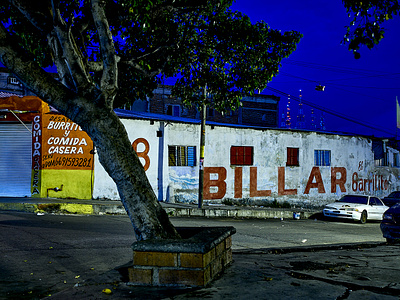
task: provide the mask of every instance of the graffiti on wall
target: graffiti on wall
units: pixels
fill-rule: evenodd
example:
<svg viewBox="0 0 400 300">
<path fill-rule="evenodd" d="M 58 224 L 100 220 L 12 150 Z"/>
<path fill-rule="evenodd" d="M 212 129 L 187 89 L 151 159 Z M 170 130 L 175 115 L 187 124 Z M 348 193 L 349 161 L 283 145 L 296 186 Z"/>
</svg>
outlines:
<svg viewBox="0 0 400 300">
<path fill-rule="evenodd" d="M 352 191 L 357 192 L 368 192 L 382 190 L 388 190 L 389 186 L 389 180 L 382 175 L 380 175 L 372 174 L 369 178 L 363 179 L 360 173 L 354 172 L 352 176 Z"/>
<path fill-rule="evenodd" d="M 42 165 L 42 169 L 74 169 L 89 170 L 93 168 L 93 143 L 86 133 L 74 122 L 62 115 L 46 114 L 42 116 L 43 118 L 43 126 L 46 130 L 43 131 L 43 139 L 42 150 L 43 148 Z"/>
</svg>

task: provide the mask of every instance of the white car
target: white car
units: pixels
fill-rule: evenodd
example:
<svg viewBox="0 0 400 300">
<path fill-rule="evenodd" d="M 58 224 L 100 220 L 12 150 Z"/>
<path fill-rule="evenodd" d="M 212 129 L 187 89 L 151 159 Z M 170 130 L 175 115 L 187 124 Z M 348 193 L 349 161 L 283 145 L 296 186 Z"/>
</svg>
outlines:
<svg viewBox="0 0 400 300">
<path fill-rule="evenodd" d="M 323 215 L 327 217 L 332 217 L 359 221 L 362 223 L 366 223 L 367 219 L 370 220 L 382 220 L 383 214 L 389 207 L 385 206 L 383 202 L 377 197 L 372 196 L 356 195 L 345 195 L 339 200 L 333 203 L 326 205 L 323 211 Z"/>
</svg>

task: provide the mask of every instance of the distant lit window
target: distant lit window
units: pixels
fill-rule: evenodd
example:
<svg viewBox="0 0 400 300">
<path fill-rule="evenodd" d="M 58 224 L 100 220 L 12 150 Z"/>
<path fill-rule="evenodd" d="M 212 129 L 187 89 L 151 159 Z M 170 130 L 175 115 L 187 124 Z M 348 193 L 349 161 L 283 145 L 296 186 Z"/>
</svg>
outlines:
<svg viewBox="0 0 400 300">
<path fill-rule="evenodd" d="M 16 79 L 18 78 L 12 77 L 11 76 L 7 78 L 8 83 L 10 84 L 19 85 L 19 81 Z"/>
<path fill-rule="evenodd" d="M 314 165 L 317 166 L 330 166 L 331 164 L 331 151 L 329 150 L 314 150 Z"/>
<path fill-rule="evenodd" d="M 288 147 L 287 150 L 287 157 L 286 166 L 299 166 L 299 148 L 294 148 Z"/>
<path fill-rule="evenodd" d="M 168 146 L 168 156 L 169 166 L 196 166 L 196 146 Z"/>
<path fill-rule="evenodd" d="M 252 165 L 253 163 L 253 147 L 249 146 L 231 146 L 230 155 L 230 161 L 231 165 Z"/>
</svg>

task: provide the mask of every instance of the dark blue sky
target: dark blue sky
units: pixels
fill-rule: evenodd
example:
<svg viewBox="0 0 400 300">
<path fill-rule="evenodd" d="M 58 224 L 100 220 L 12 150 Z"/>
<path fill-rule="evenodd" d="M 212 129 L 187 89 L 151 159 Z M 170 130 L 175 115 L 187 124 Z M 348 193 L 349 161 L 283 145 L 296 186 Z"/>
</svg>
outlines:
<svg viewBox="0 0 400 300">
<path fill-rule="evenodd" d="M 345 28 L 350 22 L 347 13 L 340 0 L 330 1 L 319 1 L 315 0 L 293 1 L 237 0 L 233 6 L 233 10 L 239 10 L 249 16 L 253 22 L 263 20 L 273 29 L 300 31 L 304 36 L 295 52 L 287 59 L 283 60 L 279 75 L 274 78 L 268 86 L 283 93 L 274 92 L 281 97 L 281 108 L 285 109 L 287 102 L 286 93 L 298 97 L 301 88 L 303 101 L 312 103 L 377 128 L 384 129 L 384 132 L 368 128 L 333 117 L 325 113 L 326 131 L 343 131 L 378 136 L 396 136 L 396 96 L 400 96 L 400 17 L 388 21 L 383 25 L 386 29 L 385 37 L 377 47 L 371 50 L 366 48 L 361 50 L 361 58 L 356 61 L 345 45 L 340 45 L 345 33 Z M 298 103 L 291 99 L 292 123 L 295 123 Z M 317 84 L 326 85 L 325 91 L 321 92 L 314 89 Z M 305 105 L 306 121 L 310 121 L 310 112 Z M 275 94 L 271 89 L 265 89 L 262 94 Z M 316 116 L 321 115 L 316 110 Z"/>
</svg>

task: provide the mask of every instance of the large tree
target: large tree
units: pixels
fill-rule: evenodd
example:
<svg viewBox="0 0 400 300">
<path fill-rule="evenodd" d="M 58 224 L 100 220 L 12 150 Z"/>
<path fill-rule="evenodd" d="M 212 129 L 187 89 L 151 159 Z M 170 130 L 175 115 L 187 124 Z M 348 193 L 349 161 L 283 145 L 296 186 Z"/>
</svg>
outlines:
<svg viewBox="0 0 400 300">
<path fill-rule="evenodd" d="M 113 110 L 117 106 L 145 97 L 156 87 L 158 75 L 171 76 L 181 73 L 182 77 L 178 91 L 193 102 L 194 86 L 208 82 L 216 96 L 216 107 L 231 108 L 237 106 L 242 96 L 253 94 L 256 89 L 262 89 L 278 70 L 281 61 L 293 51 L 300 38 L 300 34 L 296 32 L 282 33 L 271 29 L 263 22 L 252 24 L 248 17 L 229 9 L 232 0 L 195 1 L 191 0 L 34 0 L 0 0 L 0 61 L 26 86 L 46 102 L 82 127 L 93 140 L 101 163 L 116 184 L 123 204 L 132 222 L 138 240 L 153 238 L 164 238 L 179 237 L 157 200 L 138 157 L 132 147 L 125 129 Z M 56 66 L 59 81 L 42 69 L 49 66 Z M 203 67 L 201 76 L 195 75 L 199 62 Z"/>
</svg>

